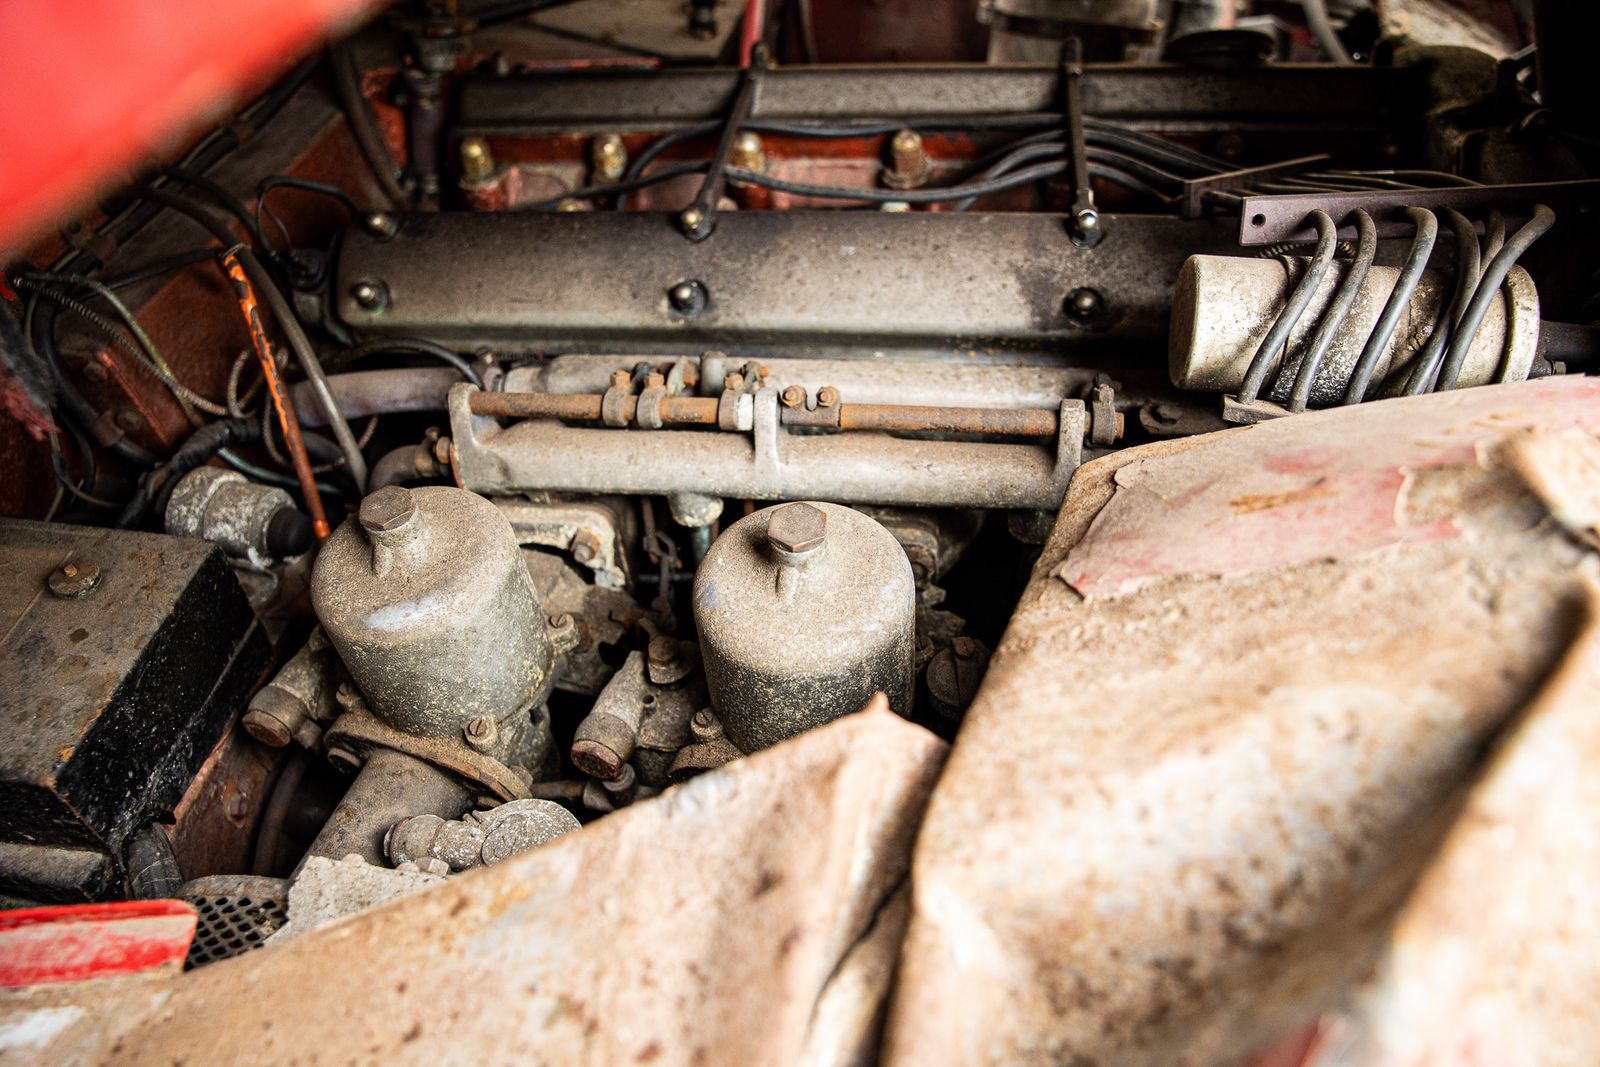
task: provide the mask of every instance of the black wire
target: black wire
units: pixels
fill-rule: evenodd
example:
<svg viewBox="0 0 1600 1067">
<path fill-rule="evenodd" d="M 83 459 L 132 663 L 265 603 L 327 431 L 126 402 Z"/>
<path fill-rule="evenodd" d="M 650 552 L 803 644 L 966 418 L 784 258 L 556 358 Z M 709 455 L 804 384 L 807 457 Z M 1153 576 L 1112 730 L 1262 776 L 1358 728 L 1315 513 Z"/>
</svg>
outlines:
<svg viewBox="0 0 1600 1067">
<path fill-rule="evenodd" d="M 193 174 L 174 166 L 161 166 L 156 171 L 164 178 L 190 186 L 206 195 L 214 202 L 236 218 L 244 228 L 251 244 L 263 248 L 268 247 L 263 238 L 259 223 L 259 202 L 257 206 L 257 214 L 254 218 L 241 201 L 220 184 L 202 175 Z"/>
<path fill-rule="evenodd" d="M 1011 115 L 979 117 L 937 117 L 906 120 L 868 120 L 853 124 L 835 125 L 750 120 L 740 128 L 769 135 L 837 139 L 890 135 L 904 129 L 926 132 L 946 130 L 997 130 L 1048 127 L 1044 133 L 1021 139 L 1002 152 L 1036 141 L 1040 137 L 1056 137 L 1065 119 L 1058 113 L 1020 113 Z M 1148 154 L 1147 162 L 1159 162 L 1192 170 L 1199 174 L 1216 174 L 1231 169 L 1231 164 L 1142 133 L 1103 122 L 1086 123 L 1086 142 L 1127 152 L 1138 149 Z M 724 125 L 718 121 L 706 121 L 661 136 L 634 159 L 624 174 L 624 184 L 641 179 L 646 168 L 665 151 L 682 143 L 717 133 Z M 625 190 L 614 205 L 616 210 L 626 210 L 627 200 Z"/>
<path fill-rule="evenodd" d="M 1545 205 L 1536 205 L 1532 219 L 1506 240 L 1484 269 L 1470 301 L 1458 319 L 1448 354 L 1439 375 L 1438 386 L 1440 390 L 1453 389 L 1469 348 L 1482 322 L 1490 302 L 1504 283 L 1506 277 L 1519 258 L 1538 240 L 1554 226 L 1555 214 Z"/>
<path fill-rule="evenodd" d="M 385 197 L 394 208 L 403 207 L 410 201 L 399 180 L 400 170 L 391 153 L 361 89 L 359 73 L 348 45 L 338 45 L 329 49 L 329 59 L 336 91 L 351 135 Z"/>
<path fill-rule="evenodd" d="M 1365 283 L 1377 249 L 1377 232 L 1371 216 L 1360 208 L 1353 210 L 1358 234 L 1356 249 L 1345 277 L 1336 291 L 1300 364 L 1294 379 L 1288 406 L 1290 411 L 1298 413 L 1305 411 L 1318 372 L 1336 333 L 1343 325 L 1359 291 Z M 1280 379 L 1288 363 L 1286 358 L 1280 368 Z"/>
<path fill-rule="evenodd" d="M 242 110 L 235 120 L 214 130 L 203 138 L 179 160 L 177 166 L 189 173 L 203 174 L 242 143 L 241 130 L 245 138 L 259 132 L 270 122 L 309 79 L 320 59 L 314 56 L 305 60 L 259 99 Z M 162 208 L 153 202 L 134 203 L 96 229 L 96 235 L 109 237 L 114 244 L 123 245 L 131 235 L 158 216 Z M 80 260 L 88 260 L 95 268 L 102 265 L 97 257 L 83 249 L 73 248 L 64 253 L 48 268 L 55 273 L 89 273 L 94 267 L 76 267 Z"/>
<path fill-rule="evenodd" d="M 360 212 L 355 202 L 344 190 L 329 184 L 301 178 L 280 175 L 266 178 L 259 183 L 256 190 L 255 223 L 258 236 L 257 245 L 270 252 L 274 250 L 271 244 L 260 237 L 260 222 L 263 211 L 272 214 L 265 206 L 267 194 L 278 188 L 288 188 L 322 195 L 337 200 L 353 218 Z M 282 224 L 277 215 L 273 215 L 281 230 Z"/>
<path fill-rule="evenodd" d="M 571 199 L 589 199 L 608 196 L 617 196 L 620 204 L 628 193 L 659 184 L 685 175 L 704 172 L 710 164 L 703 161 L 685 163 L 662 169 L 651 175 L 626 180 L 612 184 L 581 188 L 531 205 L 527 210 L 538 211 L 552 210 L 564 201 Z"/>
<path fill-rule="evenodd" d="M 59 307 L 55 301 L 36 293 L 30 300 L 27 313 L 32 325 L 31 339 L 34 349 L 48 368 L 55 382 L 59 399 L 69 416 L 90 433 L 103 417 L 67 377 L 61 365 L 54 341 L 54 329 Z M 155 455 L 125 437 L 120 437 L 105 446 L 129 463 L 149 468 L 159 462 Z"/>
<path fill-rule="evenodd" d="M 414 354 L 430 357 L 446 364 L 461 373 L 464 378 L 481 389 L 486 388 L 480 373 L 456 352 L 434 342 L 419 338 L 399 338 L 383 337 L 366 340 L 350 347 L 327 361 L 327 369 L 333 370 L 370 356 L 382 354 Z"/>
<path fill-rule="evenodd" d="M 1385 306 L 1351 374 L 1343 401 L 1346 406 L 1363 402 L 1379 357 L 1388 347 L 1402 315 L 1409 306 L 1436 242 L 1438 223 L 1432 212 L 1410 207 L 1406 213 L 1415 226 L 1415 235 L 1405 263 Z"/>
<path fill-rule="evenodd" d="M 216 253 L 215 247 L 209 247 L 196 249 L 161 260 L 125 274 L 104 280 L 103 284 L 112 290 L 124 289 L 198 263 L 209 261 Z"/>
<path fill-rule="evenodd" d="M 1480 266 L 1480 248 L 1473 224 L 1458 211 L 1446 207 L 1443 213 L 1456 238 L 1456 261 L 1457 283 L 1454 297 L 1447 309 L 1442 304 L 1432 335 L 1419 357 L 1403 389 L 1404 395 L 1419 395 L 1433 391 L 1446 346 L 1477 285 Z"/>
<path fill-rule="evenodd" d="M 1316 251 L 1301 280 L 1259 346 L 1248 367 L 1238 395 L 1240 401 L 1248 404 L 1256 400 L 1274 358 L 1285 345 L 1291 331 L 1298 322 L 1316 290 L 1328 272 L 1338 244 L 1337 230 L 1328 214 L 1320 209 L 1310 212 L 1310 218 L 1319 235 Z"/>
<path fill-rule="evenodd" d="M 241 130 L 245 137 L 260 131 L 273 119 L 309 79 L 319 59 L 308 58 L 254 102 L 240 111 L 234 120 L 206 135 L 181 158 L 178 165 L 187 173 L 202 174 L 241 144 Z M 87 430 L 99 424 L 103 416 L 65 376 L 54 341 L 54 326 L 59 309 L 55 302 L 35 294 L 29 301 L 25 316 L 32 346 L 51 374 L 61 405 L 72 420 Z M 160 214 L 161 205 L 140 198 L 94 230 L 118 246 Z M 103 265 L 97 256 L 82 248 L 69 248 L 50 265 L 54 273 L 89 273 Z M 131 464 L 147 467 L 157 464 L 157 456 L 123 436 L 105 447 Z"/>
<path fill-rule="evenodd" d="M 898 202 L 915 204 L 938 203 L 1001 192 L 1060 174 L 1066 170 L 1068 164 L 1059 161 L 1038 164 L 1024 168 L 1004 177 L 954 186 L 929 189 L 889 190 L 870 188 L 857 189 L 789 181 L 750 171 L 729 167 L 726 172 L 730 181 L 741 182 L 792 194 L 822 199 L 833 199 L 879 203 Z"/>
</svg>

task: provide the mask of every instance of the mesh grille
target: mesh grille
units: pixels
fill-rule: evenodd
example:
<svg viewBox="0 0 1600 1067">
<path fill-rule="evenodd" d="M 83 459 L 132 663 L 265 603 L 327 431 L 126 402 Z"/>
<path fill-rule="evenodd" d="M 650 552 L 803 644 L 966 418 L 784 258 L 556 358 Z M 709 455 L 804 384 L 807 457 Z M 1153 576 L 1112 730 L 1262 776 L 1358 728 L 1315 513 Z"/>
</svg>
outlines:
<svg viewBox="0 0 1600 1067">
<path fill-rule="evenodd" d="M 287 915 L 287 880 L 263 877 L 223 875 L 196 879 L 186 884 L 181 891 L 182 898 L 194 906 L 198 914 L 196 933 L 185 963 L 187 970 L 232 957 L 258 947 L 274 932 L 284 925 Z"/>
</svg>

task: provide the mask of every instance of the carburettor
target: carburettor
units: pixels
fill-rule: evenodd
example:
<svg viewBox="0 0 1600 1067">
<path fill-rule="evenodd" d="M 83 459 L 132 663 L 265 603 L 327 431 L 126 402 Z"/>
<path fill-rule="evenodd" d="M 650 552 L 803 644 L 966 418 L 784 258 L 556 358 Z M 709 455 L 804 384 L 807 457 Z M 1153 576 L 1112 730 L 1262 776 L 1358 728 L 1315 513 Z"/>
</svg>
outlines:
<svg viewBox="0 0 1600 1067">
<path fill-rule="evenodd" d="M 694 579 L 693 608 L 711 701 L 729 740 L 743 752 L 755 751 L 859 709 L 877 692 L 885 692 L 892 708 L 903 716 L 911 713 L 916 592 L 911 566 L 902 547 L 882 525 L 856 510 L 829 503 L 799 502 L 757 511 L 733 524 L 713 543 Z"/>
<path fill-rule="evenodd" d="M 324 545 L 314 570 L 311 591 L 316 614 L 375 717 L 399 732 L 423 738 L 460 738 L 469 725 L 482 720 L 502 724 L 543 700 L 550 688 L 555 656 L 545 631 L 545 620 L 507 518 L 491 502 L 475 494 L 450 487 L 386 487 L 364 499 L 356 522 L 344 523 Z"/>
</svg>

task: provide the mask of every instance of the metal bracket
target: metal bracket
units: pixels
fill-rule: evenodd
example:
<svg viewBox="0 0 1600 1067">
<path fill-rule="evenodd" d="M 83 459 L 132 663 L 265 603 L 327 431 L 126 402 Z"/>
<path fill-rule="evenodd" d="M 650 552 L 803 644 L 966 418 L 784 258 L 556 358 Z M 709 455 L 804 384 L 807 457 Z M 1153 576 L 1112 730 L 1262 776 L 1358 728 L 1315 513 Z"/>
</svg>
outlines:
<svg viewBox="0 0 1600 1067">
<path fill-rule="evenodd" d="M 1181 200 L 1181 214 L 1184 219 L 1199 218 L 1204 212 L 1209 194 L 1248 189 L 1261 182 L 1296 172 L 1330 160 L 1332 156 L 1321 154 L 1202 177 L 1184 179 Z"/>
<path fill-rule="evenodd" d="M 1493 186 L 1466 186 L 1334 194 L 1314 193 L 1249 197 L 1244 200 L 1240 220 L 1239 244 L 1246 247 L 1315 240 L 1315 231 L 1306 223 L 1311 210 L 1321 209 L 1337 220 L 1348 219 L 1357 208 L 1367 211 L 1376 223 L 1380 237 L 1408 236 L 1414 231 L 1414 224 L 1404 213 L 1406 207 L 1434 211 L 1450 207 L 1477 221 L 1492 209 L 1506 215 L 1528 217 L 1534 204 L 1545 204 L 1561 218 L 1578 216 L 1600 200 L 1600 181 L 1589 180 Z M 1355 235 L 1354 225 L 1340 227 L 1340 237 Z"/>
<path fill-rule="evenodd" d="M 1246 402 L 1233 395 L 1229 394 L 1222 397 L 1222 420 L 1228 424 L 1247 425 L 1262 422 L 1295 414 L 1287 408 L 1267 400 L 1261 399 Z"/>
<path fill-rule="evenodd" d="M 695 200 L 678 217 L 684 236 L 695 242 L 703 241 L 711 235 L 715 227 L 717 206 L 723 192 L 727 165 L 740 129 L 752 113 L 762 75 L 768 66 L 768 56 L 764 45 L 759 42 L 752 46 L 749 66 L 744 69 L 716 149 Z"/>
</svg>

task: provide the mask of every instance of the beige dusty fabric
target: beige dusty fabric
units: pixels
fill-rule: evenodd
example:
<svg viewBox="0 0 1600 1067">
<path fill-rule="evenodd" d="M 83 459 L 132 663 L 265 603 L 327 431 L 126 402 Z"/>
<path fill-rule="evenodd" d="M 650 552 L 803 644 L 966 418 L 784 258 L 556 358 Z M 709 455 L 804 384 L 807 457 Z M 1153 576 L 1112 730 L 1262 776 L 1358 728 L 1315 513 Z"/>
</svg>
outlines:
<svg viewBox="0 0 1600 1067">
<path fill-rule="evenodd" d="M 889 713 L 880 701 L 867 710 L 691 782 L 527 854 L 284 943 L 168 981 L 97 983 L 0 996 L 0 1057 L 16 1062 L 209 1063 L 639 1064 L 842 1064 L 870 1057 L 893 953 L 904 926 L 903 886 L 914 834 L 943 754 L 943 742 Z"/>
<path fill-rule="evenodd" d="M 1595 896 L 1600 885 L 1600 627 L 1592 600 L 1590 626 L 1548 686 L 1504 743 L 1449 835 L 1445 848 L 1401 914 L 1380 975 L 1347 1015 L 1329 1020 L 1313 1067 L 1592 1067 L 1600 1058 L 1600 915 Z"/>
<path fill-rule="evenodd" d="M 1595 561 L 1588 542 L 1561 525 L 1498 443 L 1532 425 L 1588 434 L 1600 424 L 1600 384 L 1579 381 L 1477 390 L 1314 415 L 1118 455 L 1084 469 L 956 743 L 919 840 L 913 878 L 913 913 L 883 1050 L 887 1064 L 1211 1065 L 1228 1063 L 1313 1018 L 1375 960 L 1389 922 L 1442 839 L 1486 749 L 1546 683 L 1582 627 Z"/>
</svg>

